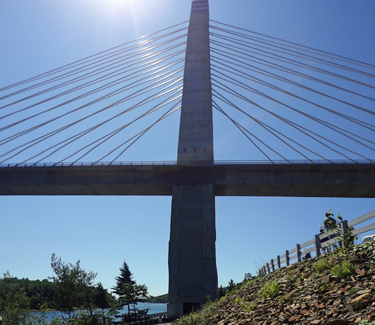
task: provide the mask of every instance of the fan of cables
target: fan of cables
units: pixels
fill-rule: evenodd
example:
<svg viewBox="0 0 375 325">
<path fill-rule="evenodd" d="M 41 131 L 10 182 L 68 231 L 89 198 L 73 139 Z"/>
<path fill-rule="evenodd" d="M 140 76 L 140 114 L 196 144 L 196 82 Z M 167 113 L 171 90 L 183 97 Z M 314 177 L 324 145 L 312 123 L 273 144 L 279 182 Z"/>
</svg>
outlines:
<svg viewBox="0 0 375 325">
<path fill-rule="evenodd" d="M 373 163 L 375 150 L 375 113 L 373 108 L 375 100 L 374 65 L 210 20 L 211 77 L 212 81 L 212 105 L 214 109 L 215 157 L 221 159 L 220 150 L 222 142 L 228 147 L 226 159 L 236 160 L 261 161 L 268 163 L 323 162 Z M 181 105 L 188 22 L 179 24 L 20 82 L 0 89 L 0 164 L 14 162 L 18 165 L 52 161 L 56 164 L 67 162 L 90 161 L 95 164 L 104 161 L 111 163 L 127 159 L 125 155 L 134 144 L 179 109 Z M 231 137 L 231 142 L 224 140 Z"/>
<path fill-rule="evenodd" d="M 242 150 L 248 160 L 263 160 L 268 163 L 291 163 L 302 160 L 311 163 L 319 162 L 332 163 L 342 160 L 351 163 L 373 163 L 375 159 L 375 117 L 374 104 L 375 98 L 374 65 L 333 54 L 211 20 L 210 25 L 211 66 L 213 97 L 213 107 L 243 135 L 245 142 L 241 142 Z"/>
<path fill-rule="evenodd" d="M 111 163 L 121 158 L 130 147 L 158 123 L 166 119 L 180 108 L 185 53 L 186 49 L 187 21 L 167 29 L 151 34 L 23 81 L 0 89 L 0 163 L 15 162 L 19 165 L 27 163 L 36 165 L 41 162 L 52 161 L 56 164 L 68 161 L 72 163 L 84 160 L 96 163 L 105 160 Z"/>
</svg>

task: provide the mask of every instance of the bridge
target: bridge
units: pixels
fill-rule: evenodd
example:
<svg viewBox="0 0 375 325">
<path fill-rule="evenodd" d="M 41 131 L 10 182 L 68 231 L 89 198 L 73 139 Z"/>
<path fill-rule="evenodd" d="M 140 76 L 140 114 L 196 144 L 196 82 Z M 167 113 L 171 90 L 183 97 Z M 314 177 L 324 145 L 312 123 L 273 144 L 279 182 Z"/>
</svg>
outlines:
<svg viewBox="0 0 375 325">
<path fill-rule="evenodd" d="M 0 142 L 0 195 L 172 195 L 171 230 L 169 252 L 169 316 L 176 316 L 200 306 L 207 295 L 216 298 L 217 282 L 215 243 L 215 196 L 366 197 L 374 197 L 374 127 L 372 65 L 283 41 L 210 20 L 207 0 L 193 1 L 188 28 L 185 22 L 170 29 L 144 37 L 136 41 L 2 89 L 2 120 L 8 122 L 0 128 L 3 136 Z M 132 146 L 177 111 L 181 110 L 177 162 L 173 164 L 126 164 L 119 161 Z M 253 161 L 260 156 L 264 163 L 234 162 L 221 163 L 214 160 L 212 108 L 237 129 L 248 142 Z M 141 120 L 150 121 L 138 131 L 134 126 Z M 83 158 L 93 162 L 88 164 L 81 163 Z M 53 158 L 54 164 L 44 163 Z M 124 122 L 124 114 L 131 117 Z M 157 113 L 158 117 L 149 119 Z"/>
</svg>

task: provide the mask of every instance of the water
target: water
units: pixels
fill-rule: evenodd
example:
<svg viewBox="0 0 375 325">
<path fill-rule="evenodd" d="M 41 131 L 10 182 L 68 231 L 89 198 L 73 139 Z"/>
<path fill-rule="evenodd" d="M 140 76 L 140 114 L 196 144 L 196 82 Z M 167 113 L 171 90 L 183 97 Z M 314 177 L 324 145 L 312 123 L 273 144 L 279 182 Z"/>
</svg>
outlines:
<svg viewBox="0 0 375 325">
<path fill-rule="evenodd" d="M 139 310 L 144 309 L 149 309 L 148 314 L 161 314 L 166 312 L 167 310 L 167 304 L 165 303 L 150 303 L 144 302 L 146 303 L 139 303 L 138 302 L 137 307 Z M 57 311 L 50 311 L 45 313 L 45 317 L 47 322 L 51 321 L 53 317 L 57 317 L 62 316 L 67 317 L 67 314 Z M 38 312 L 31 312 L 30 314 L 38 316 L 42 316 L 42 313 Z M 124 308 L 124 309 L 120 311 L 120 314 L 126 313 L 128 308 Z"/>
</svg>

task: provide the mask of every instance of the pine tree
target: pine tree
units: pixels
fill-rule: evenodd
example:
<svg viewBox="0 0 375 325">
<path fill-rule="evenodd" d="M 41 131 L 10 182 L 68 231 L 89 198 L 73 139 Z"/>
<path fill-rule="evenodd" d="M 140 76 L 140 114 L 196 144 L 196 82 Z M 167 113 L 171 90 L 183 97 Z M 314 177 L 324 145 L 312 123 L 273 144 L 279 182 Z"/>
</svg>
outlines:
<svg viewBox="0 0 375 325">
<path fill-rule="evenodd" d="M 129 269 L 128 265 L 127 264 L 125 260 L 123 263 L 123 265 L 120 269 L 120 276 L 118 276 L 114 279 L 116 279 L 116 286 L 112 288 L 115 294 L 120 295 L 118 296 L 122 295 L 123 291 L 125 286 L 130 283 L 134 284 L 135 283 L 132 279 L 133 276 Z"/>
</svg>

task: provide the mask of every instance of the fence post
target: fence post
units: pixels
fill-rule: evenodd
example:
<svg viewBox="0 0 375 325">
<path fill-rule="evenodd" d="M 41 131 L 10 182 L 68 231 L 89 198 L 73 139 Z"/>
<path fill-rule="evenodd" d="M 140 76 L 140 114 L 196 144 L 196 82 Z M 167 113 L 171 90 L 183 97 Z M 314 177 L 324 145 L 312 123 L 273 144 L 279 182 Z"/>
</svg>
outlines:
<svg viewBox="0 0 375 325">
<path fill-rule="evenodd" d="M 272 273 L 270 271 L 269 263 L 266 263 L 267 267 L 268 273 Z"/>
<path fill-rule="evenodd" d="M 278 254 L 277 259 L 277 263 L 279 270 L 281 268 L 280 257 Z"/>
<path fill-rule="evenodd" d="M 342 222 L 342 226 L 343 242 L 342 241 L 341 245 L 346 248 L 349 246 L 349 241 L 350 243 L 351 238 L 349 238 L 349 229 L 347 220 L 343 220 Z"/>
<path fill-rule="evenodd" d="M 267 266 L 263 266 L 264 275 L 266 275 L 267 274 L 266 267 Z"/>
<path fill-rule="evenodd" d="M 274 272 L 275 271 L 274 262 L 273 258 L 272 260 L 271 258 L 271 262 L 272 272 Z"/>
<path fill-rule="evenodd" d="M 297 244 L 296 246 L 297 258 L 298 262 L 301 262 L 301 249 L 300 244 Z"/>
<path fill-rule="evenodd" d="M 289 250 L 286 250 L 285 257 L 286 255 L 286 266 L 289 266 L 290 259 L 289 256 Z"/>
<path fill-rule="evenodd" d="M 319 257 L 321 254 L 321 244 L 319 235 L 315 235 L 315 249 L 316 257 Z"/>
</svg>

